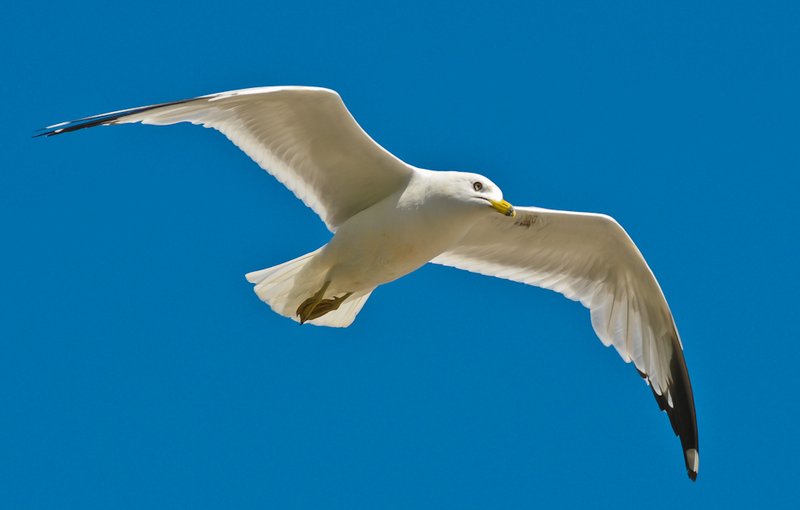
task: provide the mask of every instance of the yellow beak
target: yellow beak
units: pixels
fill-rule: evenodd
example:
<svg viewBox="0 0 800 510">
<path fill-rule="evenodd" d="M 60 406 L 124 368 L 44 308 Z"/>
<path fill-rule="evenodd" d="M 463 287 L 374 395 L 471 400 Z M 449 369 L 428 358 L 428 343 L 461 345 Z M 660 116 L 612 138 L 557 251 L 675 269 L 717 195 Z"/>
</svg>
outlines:
<svg viewBox="0 0 800 510">
<path fill-rule="evenodd" d="M 491 207 L 500 213 L 506 216 L 515 217 L 516 213 L 513 206 L 508 202 L 504 200 L 500 201 L 490 200 Z"/>
</svg>

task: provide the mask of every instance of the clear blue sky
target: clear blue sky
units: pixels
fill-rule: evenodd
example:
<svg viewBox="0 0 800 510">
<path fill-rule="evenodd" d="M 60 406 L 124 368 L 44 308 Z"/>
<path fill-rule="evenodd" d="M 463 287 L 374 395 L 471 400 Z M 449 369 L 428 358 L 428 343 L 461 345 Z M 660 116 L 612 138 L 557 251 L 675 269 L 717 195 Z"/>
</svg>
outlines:
<svg viewBox="0 0 800 510">
<path fill-rule="evenodd" d="M 558 2 L 518 2 L 329 3 L 325 2 L 196 2 L 167 7 L 160 2 L 15 2 L 5 7 L 0 40 L 5 51 L 0 87 L 4 98 L 0 174 L 1 341 L 0 506 L 11 509 L 78 508 L 466 508 L 704 508 L 796 503 L 798 495 L 797 367 L 800 356 L 796 310 L 800 108 L 800 9 L 797 2 Z M 273 313 L 256 298 L 243 274 L 307 253 L 330 237 L 316 216 L 218 133 L 192 126 L 99 128 L 53 139 L 30 139 L 34 128 L 84 115 L 244 87 L 283 84 L 321 85 L 337 89 L 361 125 L 386 148 L 418 167 L 478 171 L 491 177 L 515 204 L 609 213 L 625 226 L 649 261 L 675 313 L 695 389 L 702 465 L 697 483 L 687 480 L 678 441 L 635 371 L 594 337 L 587 310 L 553 292 L 432 266 L 377 290 L 354 325 L 345 331 L 300 326 Z"/>
</svg>

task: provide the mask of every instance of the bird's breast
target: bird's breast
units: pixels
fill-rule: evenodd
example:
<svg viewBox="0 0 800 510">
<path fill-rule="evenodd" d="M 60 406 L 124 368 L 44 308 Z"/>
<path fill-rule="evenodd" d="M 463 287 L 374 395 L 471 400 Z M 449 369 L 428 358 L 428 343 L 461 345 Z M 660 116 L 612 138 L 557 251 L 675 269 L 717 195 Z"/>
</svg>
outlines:
<svg viewBox="0 0 800 510">
<path fill-rule="evenodd" d="M 374 287 L 394 280 L 417 269 L 443 252 L 464 234 L 467 227 L 459 225 L 458 221 L 433 215 L 419 207 L 403 207 L 396 204 L 390 204 L 383 207 L 375 206 L 357 214 L 341 226 L 325 249 L 325 255 L 331 267 L 330 275 L 333 284 L 347 291 L 355 291 Z"/>
</svg>

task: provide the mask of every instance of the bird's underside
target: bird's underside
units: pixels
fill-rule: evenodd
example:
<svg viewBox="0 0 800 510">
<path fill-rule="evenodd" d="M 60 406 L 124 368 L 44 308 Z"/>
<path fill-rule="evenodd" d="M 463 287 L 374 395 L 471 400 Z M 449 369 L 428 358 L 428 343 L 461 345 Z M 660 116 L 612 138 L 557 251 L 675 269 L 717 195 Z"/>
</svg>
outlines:
<svg viewBox="0 0 800 510">
<path fill-rule="evenodd" d="M 661 409 L 667 412 L 675 434 L 679 436 L 689 477 L 694 481 L 699 465 L 698 435 L 692 389 L 677 328 L 660 287 L 637 247 L 618 223 L 608 216 L 528 207 L 511 208 L 491 181 L 475 174 L 452 172 L 453 176 L 421 170 L 404 163 L 373 141 L 357 124 L 335 91 L 310 87 L 269 87 L 226 92 L 180 101 L 118 111 L 52 126 L 36 136 L 51 136 L 95 126 L 130 123 L 165 125 L 187 121 L 220 131 L 318 214 L 337 239 L 354 224 L 353 218 L 366 216 L 405 194 L 414 184 L 429 179 L 427 190 L 447 185 L 442 194 L 488 206 L 456 240 L 432 254 L 417 255 L 426 261 L 554 290 L 590 308 L 593 330 L 605 345 L 614 347 L 626 363 L 631 361 L 650 387 Z M 351 285 L 359 275 L 333 277 L 324 247 L 285 263 L 246 275 L 259 297 L 278 313 L 301 323 L 340 327 L 351 324 L 376 286 L 392 278 Z M 420 265 L 416 260 L 398 273 L 406 274 Z"/>
</svg>

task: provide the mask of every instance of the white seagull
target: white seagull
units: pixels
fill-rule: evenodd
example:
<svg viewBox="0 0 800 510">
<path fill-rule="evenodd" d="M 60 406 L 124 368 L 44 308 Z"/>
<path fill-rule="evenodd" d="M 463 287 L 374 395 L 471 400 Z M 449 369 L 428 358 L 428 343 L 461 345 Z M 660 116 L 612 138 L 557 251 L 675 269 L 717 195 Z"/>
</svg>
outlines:
<svg viewBox="0 0 800 510">
<path fill-rule="evenodd" d="M 244 89 L 108 113 L 51 126 L 36 136 L 51 136 L 94 126 L 130 123 L 161 125 L 188 122 L 219 130 L 319 215 L 334 236 L 325 246 L 290 261 L 246 275 L 259 298 L 279 314 L 302 323 L 339 327 L 350 325 L 376 287 L 403 276 L 430 262 L 554 290 L 590 309 L 593 329 L 605 346 L 613 345 L 625 362 L 632 362 L 651 388 L 661 409 L 666 411 L 682 445 L 688 476 L 695 481 L 699 465 L 698 438 L 693 394 L 676 325 L 662 291 L 639 250 L 621 226 L 607 215 L 511 206 L 495 183 L 480 174 L 423 170 L 401 161 L 372 140 L 358 125 L 336 92 L 325 88 L 285 86 Z"/>
</svg>

